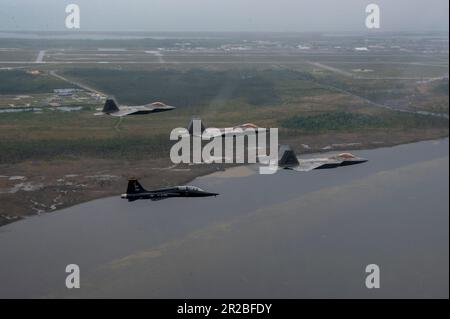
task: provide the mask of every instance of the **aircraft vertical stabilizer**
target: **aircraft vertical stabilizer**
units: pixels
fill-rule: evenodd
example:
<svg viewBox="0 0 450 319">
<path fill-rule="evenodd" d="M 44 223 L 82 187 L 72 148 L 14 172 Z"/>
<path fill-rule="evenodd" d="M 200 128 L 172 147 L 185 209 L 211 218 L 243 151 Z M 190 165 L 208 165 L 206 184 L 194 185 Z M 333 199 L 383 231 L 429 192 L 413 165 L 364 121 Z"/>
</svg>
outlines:
<svg viewBox="0 0 450 319">
<path fill-rule="evenodd" d="M 299 162 L 295 153 L 291 148 L 289 145 L 281 145 L 279 149 L 279 156 L 278 165 L 281 167 L 294 167 L 299 165 Z"/>
<path fill-rule="evenodd" d="M 136 178 L 130 178 L 128 181 L 128 185 L 126 193 L 129 194 L 133 194 L 146 192 L 146 191 L 138 181 Z"/>
<path fill-rule="evenodd" d="M 197 117 L 193 117 L 191 120 L 191 121 L 188 127 L 188 131 L 190 135 L 193 135 L 193 131 L 194 129 L 193 124 L 194 120 L 196 120 L 201 121 L 201 119 Z M 201 123 L 201 132 L 202 134 L 205 130 L 206 129 L 202 121 Z"/>
<path fill-rule="evenodd" d="M 107 113 L 112 113 L 117 112 L 119 111 L 119 107 L 118 107 L 117 103 L 114 98 L 108 98 L 105 103 L 103 108 L 102 112 Z"/>
</svg>

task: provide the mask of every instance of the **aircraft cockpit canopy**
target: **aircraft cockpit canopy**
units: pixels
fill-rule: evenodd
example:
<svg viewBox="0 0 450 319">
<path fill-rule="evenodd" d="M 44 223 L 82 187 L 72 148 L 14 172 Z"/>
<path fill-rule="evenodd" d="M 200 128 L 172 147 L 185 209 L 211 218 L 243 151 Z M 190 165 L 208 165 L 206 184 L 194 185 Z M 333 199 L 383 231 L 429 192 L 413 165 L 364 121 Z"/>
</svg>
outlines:
<svg viewBox="0 0 450 319">
<path fill-rule="evenodd" d="M 152 106 L 168 106 L 162 102 L 158 102 L 160 101 L 151 103 Z"/>
<path fill-rule="evenodd" d="M 258 129 L 258 126 L 252 123 L 247 123 L 237 126 L 237 128 L 247 129 L 251 128 L 252 129 Z"/>
<path fill-rule="evenodd" d="M 348 159 L 354 159 L 356 158 L 353 154 L 349 153 L 342 153 L 338 155 L 338 157 Z"/>
</svg>

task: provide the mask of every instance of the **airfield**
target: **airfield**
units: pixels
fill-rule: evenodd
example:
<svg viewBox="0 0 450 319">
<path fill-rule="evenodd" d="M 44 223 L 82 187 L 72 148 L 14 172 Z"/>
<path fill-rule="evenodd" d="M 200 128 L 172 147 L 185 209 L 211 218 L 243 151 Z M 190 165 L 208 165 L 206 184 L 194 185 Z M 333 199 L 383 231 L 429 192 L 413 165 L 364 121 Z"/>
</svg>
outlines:
<svg viewBox="0 0 450 319">
<path fill-rule="evenodd" d="M 448 136 L 448 34 L 282 34 L 123 34 L 20 33 L 13 34 L 0 32 L 0 201 L 0 225 L 17 220 L 25 216 L 53 211 L 87 201 L 122 193 L 128 176 L 138 176 L 148 187 L 160 187 L 188 182 L 197 176 L 225 169 L 224 165 L 202 166 L 174 166 L 167 157 L 170 148 L 169 133 L 174 127 L 186 127 L 192 115 L 198 115 L 210 126 L 225 127 L 251 122 L 263 127 L 279 127 L 281 143 L 290 144 L 302 154 L 334 150 L 374 148 Z M 114 95 L 122 104 L 139 104 L 161 101 L 177 107 L 175 111 L 150 116 L 129 118 L 119 122 L 115 119 L 93 117 L 95 109 L 102 106 L 106 96 Z"/>
</svg>

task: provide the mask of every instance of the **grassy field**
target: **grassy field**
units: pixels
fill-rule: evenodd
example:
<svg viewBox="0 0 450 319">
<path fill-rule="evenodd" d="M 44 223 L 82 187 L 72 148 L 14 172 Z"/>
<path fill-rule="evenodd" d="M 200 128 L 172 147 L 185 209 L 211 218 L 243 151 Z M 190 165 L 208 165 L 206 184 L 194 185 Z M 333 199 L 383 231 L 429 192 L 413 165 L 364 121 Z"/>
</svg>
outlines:
<svg viewBox="0 0 450 319">
<path fill-rule="evenodd" d="M 332 62 L 326 64 L 336 68 L 344 70 L 348 72 L 352 72 L 355 76 L 376 77 L 422 78 L 431 77 L 441 77 L 448 73 L 449 69 L 448 64 L 434 63 L 418 63 L 414 62 L 408 63 L 396 62 L 398 63 L 386 62 L 381 61 L 376 63 L 340 63 Z M 359 72 L 354 70 L 366 70 L 366 72 Z"/>
<path fill-rule="evenodd" d="M 307 72 L 282 69 L 233 69 L 226 71 L 195 69 L 184 71 L 162 68 L 146 71 L 82 68 L 65 70 L 64 75 L 114 95 L 123 103 L 138 104 L 159 100 L 177 106 L 176 111 L 146 116 L 127 117 L 120 124 L 116 118 L 92 116 L 96 108 L 102 105 L 86 104 L 81 112 L 58 112 L 45 108 L 39 113 L 27 112 L 5 113 L 0 116 L 1 150 L 0 163 L 9 163 L 35 159 L 61 159 L 86 157 L 135 159 L 165 157 L 171 145 L 169 134 L 174 127 L 186 127 L 193 115 L 201 116 L 207 126 L 224 127 L 253 122 L 262 127 L 279 127 L 283 136 L 293 138 L 304 133 L 342 132 L 355 133 L 366 129 L 377 130 L 448 129 L 448 120 L 427 116 L 401 113 L 378 109 L 359 99 L 323 86 L 320 82 L 324 81 L 377 100 L 375 94 L 389 96 L 381 83 L 376 81 L 357 83 L 342 80 L 336 84 L 337 79 L 316 77 Z M 3 71 L 14 75 L 1 85 L 5 93 L 37 93 L 68 85 L 47 75 L 34 77 L 19 71 Z M 435 96 L 448 96 L 445 85 L 439 82 L 432 86 Z M 408 89 L 404 83 L 399 83 L 394 87 L 389 83 L 393 98 Z"/>
<path fill-rule="evenodd" d="M 386 112 L 383 114 L 372 115 L 353 112 L 355 113 L 336 111 L 334 112 L 321 113 L 316 115 L 297 115 L 287 119 L 281 120 L 280 124 L 284 127 L 306 132 L 346 131 L 370 129 L 377 129 L 396 128 L 400 129 L 429 128 L 444 128 L 448 126 L 448 120 L 444 118 L 426 116 L 426 115 L 402 113 L 392 114 Z"/>
<path fill-rule="evenodd" d="M 38 76 L 28 74 L 22 70 L 0 70 L 0 94 L 25 94 L 48 93 L 53 91 L 53 89 L 62 88 L 66 87 L 67 83 L 50 76 L 46 75 Z"/>
<path fill-rule="evenodd" d="M 199 69 L 193 69 L 185 72 L 163 69 L 150 72 L 88 69 L 65 71 L 66 75 L 85 81 L 94 86 L 111 93 L 126 103 L 143 103 L 153 100 L 161 100 L 184 107 L 203 105 L 215 100 L 220 101 L 226 101 L 241 98 L 252 105 L 276 104 L 280 97 L 276 94 L 273 81 L 268 80 L 263 74 L 254 71 L 242 72 L 217 72 Z"/>
</svg>

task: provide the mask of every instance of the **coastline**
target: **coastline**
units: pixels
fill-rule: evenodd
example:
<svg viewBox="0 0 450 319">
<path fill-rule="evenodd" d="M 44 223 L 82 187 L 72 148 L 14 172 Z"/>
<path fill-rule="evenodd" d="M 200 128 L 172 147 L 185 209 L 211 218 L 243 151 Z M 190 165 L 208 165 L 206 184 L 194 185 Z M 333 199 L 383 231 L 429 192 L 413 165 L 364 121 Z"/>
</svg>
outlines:
<svg viewBox="0 0 450 319">
<path fill-rule="evenodd" d="M 143 184 L 150 188 L 189 183 L 197 178 L 234 167 L 245 166 L 249 164 L 222 164 L 200 165 L 183 165 L 173 166 L 168 159 L 149 159 L 131 163 L 120 163 L 108 161 L 101 161 L 99 166 L 110 165 L 108 170 L 98 171 L 96 165 L 89 165 L 90 160 L 78 162 L 78 167 L 82 172 L 86 167 L 90 167 L 85 175 L 73 174 L 77 169 L 65 170 L 67 163 L 61 162 L 50 163 L 51 171 L 65 172 L 67 185 L 63 183 L 62 178 L 56 178 L 56 185 L 46 185 L 35 190 L 31 188 L 20 189 L 12 194 L 8 194 L 12 201 L 0 198 L 4 203 L 4 208 L 8 213 L 0 212 L 0 227 L 36 215 L 55 213 L 63 209 L 98 199 L 117 196 L 123 192 L 128 177 L 133 176 L 139 177 Z M 399 145 L 418 143 L 424 141 L 448 139 L 448 133 L 441 136 L 431 136 L 424 138 L 418 138 L 385 142 L 381 143 L 376 141 L 368 142 L 337 143 L 330 147 L 325 146 L 309 145 L 305 148 L 304 140 L 294 139 L 282 142 L 291 145 L 296 151 L 298 156 L 316 154 L 328 152 L 353 151 L 395 147 Z M 36 176 L 32 178 L 26 178 L 20 184 L 25 187 L 32 187 L 31 181 L 43 176 Z M 32 163 L 32 169 L 38 166 L 37 170 L 41 172 L 38 163 Z M 32 205 L 33 209 L 26 210 L 26 204 Z M 52 164 L 56 164 L 62 170 L 54 169 Z M 86 187 L 86 179 L 93 183 Z M 83 177 L 82 181 L 78 179 L 78 184 L 72 181 Z M 127 168 L 130 164 L 134 168 Z M 24 176 L 10 176 L 18 178 Z M 43 204 L 46 200 L 49 204 Z M 1 167 L 3 172 L 5 167 Z M 0 192 L 0 196 L 5 194 Z"/>
</svg>

